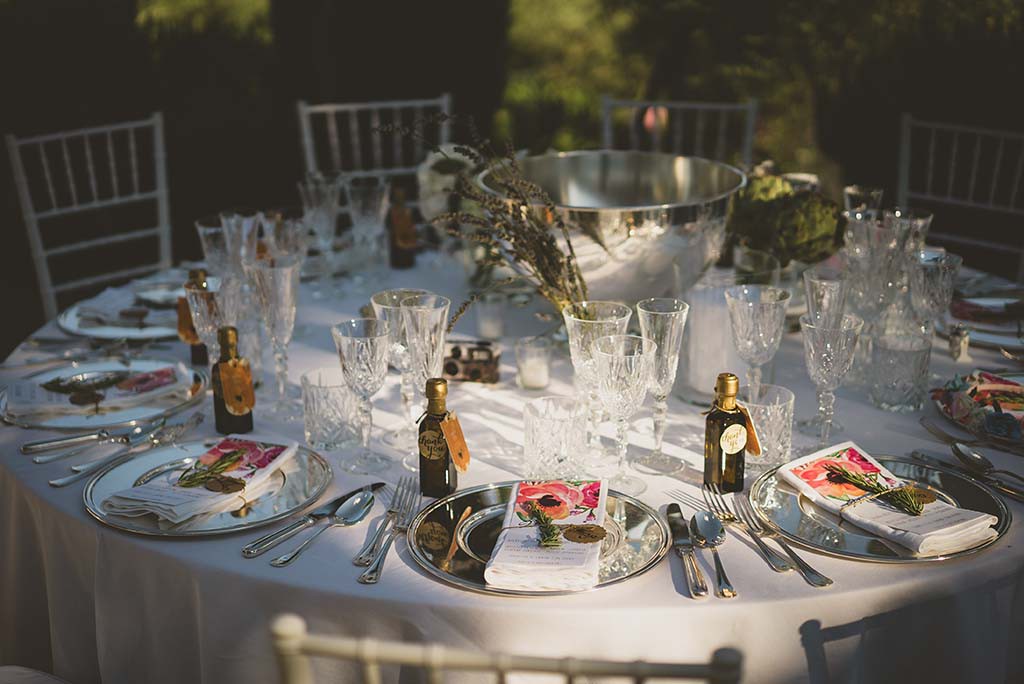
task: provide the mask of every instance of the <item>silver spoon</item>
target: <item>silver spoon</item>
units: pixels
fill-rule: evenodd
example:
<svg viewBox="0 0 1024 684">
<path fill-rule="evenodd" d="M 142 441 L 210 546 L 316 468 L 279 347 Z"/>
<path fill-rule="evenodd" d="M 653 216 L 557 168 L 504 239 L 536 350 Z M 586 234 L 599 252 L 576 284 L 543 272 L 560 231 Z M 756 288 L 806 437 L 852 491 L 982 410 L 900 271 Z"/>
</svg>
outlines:
<svg viewBox="0 0 1024 684">
<path fill-rule="evenodd" d="M 704 548 L 711 547 L 716 571 L 716 582 L 717 586 L 716 595 L 723 598 L 730 598 L 735 597 L 737 593 L 729 581 L 719 555 L 717 547 L 725 542 L 726 532 L 720 520 L 708 511 L 698 511 L 693 517 L 690 522 L 691 533 L 698 545 Z"/>
<path fill-rule="evenodd" d="M 995 468 L 993 463 L 983 455 L 972 449 L 967 445 L 959 442 L 954 442 L 951 446 L 954 455 L 965 465 L 969 468 L 981 474 L 990 476 L 996 473 L 1001 473 L 1016 478 L 1024 483 L 1024 477 L 1018 474 L 1008 470 Z"/>
<path fill-rule="evenodd" d="M 314 534 L 307 539 L 294 550 L 270 561 L 270 565 L 277 567 L 285 567 L 295 560 L 311 543 L 327 530 L 337 526 L 351 526 L 361 521 L 369 512 L 372 508 L 374 503 L 374 496 L 371 489 L 367 488 L 345 501 L 328 520 L 328 524 L 323 526 Z"/>
</svg>

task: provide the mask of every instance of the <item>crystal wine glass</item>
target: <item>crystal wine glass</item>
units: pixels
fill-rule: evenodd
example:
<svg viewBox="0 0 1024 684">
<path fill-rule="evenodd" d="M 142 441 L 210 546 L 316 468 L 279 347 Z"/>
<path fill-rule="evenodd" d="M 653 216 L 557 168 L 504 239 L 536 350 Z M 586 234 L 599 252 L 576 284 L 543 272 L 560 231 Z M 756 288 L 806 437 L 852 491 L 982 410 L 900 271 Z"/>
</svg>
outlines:
<svg viewBox="0 0 1024 684">
<path fill-rule="evenodd" d="M 370 447 L 370 439 L 372 428 L 372 407 L 371 398 L 382 386 L 387 372 L 390 342 L 390 322 L 378 319 L 361 318 L 348 320 L 332 327 L 331 331 L 339 356 L 345 382 L 359 400 L 361 451 L 356 459 L 343 465 L 347 471 L 368 473 L 382 471 L 390 465 L 390 461 L 381 455 L 373 452 Z"/>
<path fill-rule="evenodd" d="M 883 199 L 883 189 L 860 185 L 850 185 L 843 188 L 844 206 L 845 210 L 852 213 L 859 213 L 868 218 L 877 218 Z"/>
<path fill-rule="evenodd" d="M 321 263 L 318 272 L 318 284 L 314 296 L 318 298 L 323 297 L 328 291 L 329 280 L 333 270 L 332 258 L 339 208 L 340 179 L 336 176 L 330 175 L 326 176 L 318 172 L 307 173 L 306 179 L 297 183 L 302 202 L 304 217 L 313 235 L 315 246 L 319 254 Z"/>
<path fill-rule="evenodd" d="M 260 213 L 253 209 L 239 207 L 225 210 L 219 214 L 224 232 L 231 271 L 241 274 L 243 264 L 250 262 L 256 258 L 257 249 Z"/>
<path fill-rule="evenodd" d="M 299 418 L 297 405 L 290 401 L 287 393 L 288 347 L 293 333 L 296 315 L 301 261 L 297 255 L 283 255 L 267 260 L 258 260 L 245 268 L 256 294 L 272 346 L 275 360 L 276 391 L 275 402 L 270 414 L 279 420 L 292 421 Z"/>
<path fill-rule="evenodd" d="M 665 473 L 676 472 L 685 465 L 683 461 L 665 456 L 662 449 L 667 420 L 667 397 L 674 384 L 678 365 L 681 346 L 690 305 L 681 300 L 670 298 L 651 298 L 639 302 L 636 307 L 642 336 L 651 340 L 657 345 L 657 352 L 653 358 L 651 390 L 654 400 L 653 420 L 655 445 L 653 451 L 637 462 L 655 471 Z"/>
<path fill-rule="evenodd" d="M 218 339 L 218 329 L 226 325 L 235 325 L 240 285 L 236 279 L 207 276 L 204 286 L 190 282 L 185 284 L 186 297 L 196 332 L 208 350 L 210 364 L 217 364 L 220 354 Z"/>
<path fill-rule="evenodd" d="M 963 261 L 962 257 L 954 254 L 921 251 L 916 254 L 910 271 L 911 301 L 914 310 L 921 319 L 923 325 L 931 329 L 937 321 L 944 316 L 950 305 L 954 292 L 954 284 Z"/>
<path fill-rule="evenodd" d="M 818 448 L 827 446 L 834 412 L 835 392 L 852 365 L 858 337 L 863 325 L 863 320 L 854 314 L 845 314 L 838 325 L 831 327 L 821 327 L 807 313 L 800 317 L 807 370 L 818 391 L 818 409 L 820 417 L 820 428 Z"/>
<path fill-rule="evenodd" d="M 748 363 L 747 382 L 752 397 L 760 397 L 761 366 L 771 360 L 777 352 L 783 335 L 786 311 L 791 294 L 787 289 L 760 285 L 739 285 L 726 289 L 725 296 L 729 311 L 734 344 L 741 358 Z"/>
<path fill-rule="evenodd" d="M 352 233 L 353 241 L 351 258 L 357 261 L 350 266 L 354 269 L 362 272 L 353 279 L 358 289 L 363 289 L 380 280 L 379 271 L 387 264 L 387 239 L 385 227 L 385 216 L 387 212 L 390 187 L 386 180 L 372 177 L 350 177 L 345 182 L 345 189 L 348 201 L 347 208 L 352 224 Z"/>
<path fill-rule="evenodd" d="M 415 406 L 423 406 L 427 379 L 441 377 L 443 365 L 450 302 L 448 298 L 433 294 L 420 294 L 401 299 L 400 306 L 409 358 L 409 374 L 415 397 Z M 418 453 L 414 456 L 410 454 L 403 462 L 403 466 L 411 470 L 418 470 Z"/>
<path fill-rule="evenodd" d="M 631 495 L 642 493 L 647 485 L 640 479 L 626 472 L 626 459 L 628 447 L 628 421 L 642 404 L 651 381 L 651 374 L 658 345 L 648 338 L 632 335 L 612 335 L 597 339 L 593 344 L 592 352 L 596 375 L 599 400 L 616 425 L 616 442 L 617 472 L 609 481 L 610 487 Z"/>
<path fill-rule="evenodd" d="M 589 416 L 588 434 L 589 446 L 598 456 L 603 454 L 599 428 L 602 415 L 602 409 L 597 397 L 598 389 L 592 354 L 593 343 L 600 337 L 625 334 L 632 311 L 629 307 L 616 302 L 591 300 L 574 303 L 563 308 L 562 313 L 568 336 L 571 358 L 578 391 L 582 393 L 588 406 Z"/>
<path fill-rule="evenodd" d="M 231 268 L 231 262 L 227 231 L 225 229 L 219 214 L 198 219 L 195 224 L 202 248 L 207 269 L 210 274 L 225 275 L 229 273 Z"/>
<path fill-rule="evenodd" d="M 841 264 L 824 263 L 806 269 L 803 274 L 803 278 L 808 314 L 818 323 L 827 327 L 832 327 L 839 323 L 845 311 L 849 280 Z"/>
<path fill-rule="evenodd" d="M 385 438 L 386 442 L 409 454 L 416 450 L 416 419 L 421 409 L 413 406 L 414 395 L 414 379 L 411 369 L 410 353 L 401 312 L 401 302 L 405 299 L 420 295 L 431 295 L 429 291 L 418 289 L 392 289 L 375 293 L 371 298 L 371 304 L 376 318 L 388 321 L 390 325 L 390 364 L 399 371 L 401 379 L 400 392 L 405 423 L 402 427 Z"/>
</svg>

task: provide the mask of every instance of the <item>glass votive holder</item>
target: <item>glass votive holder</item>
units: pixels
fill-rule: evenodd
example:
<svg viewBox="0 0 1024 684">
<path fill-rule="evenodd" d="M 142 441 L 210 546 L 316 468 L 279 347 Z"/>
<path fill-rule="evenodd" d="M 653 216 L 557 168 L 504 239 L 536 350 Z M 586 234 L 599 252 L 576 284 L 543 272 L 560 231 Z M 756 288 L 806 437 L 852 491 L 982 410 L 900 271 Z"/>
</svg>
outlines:
<svg viewBox="0 0 1024 684">
<path fill-rule="evenodd" d="M 341 369 L 328 367 L 311 370 L 301 377 L 303 404 L 304 436 L 308 445 L 317 450 L 331 451 L 358 444 L 359 440 L 357 421 L 357 402 L 354 395 L 345 383 Z"/>
<path fill-rule="evenodd" d="M 547 388 L 550 380 L 550 368 L 552 345 L 551 340 L 545 337 L 524 337 L 515 342 L 515 352 L 518 374 L 518 383 L 523 389 L 536 390 Z"/>
<path fill-rule="evenodd" d="M 504 334 L 504 319 L 506 299 L 504 293 L 489 292 L 483 294 L 474 305 L 477 317 L 477 332 L 480 337 L 489 340 L 499 340 Z"/>
<path fill-rule="evenodd" d="M 769 384 L 761 384 L 758 398 L 751 397 L 748 386 L 741 387 L 738 399 L 740 404 L 747 409 L 756 430 L 761 449 L 761 456 L 746 453 L 745 470 L 752 474 L 759 474 L 788 462 L 791 456 L 795 395 L 791 390 L 781 386 Z"/>
<path fill-rule="evenodd" d="M 872 340 L 869 396 L 873 405 L 884 410 L 902 413 L 916 412 L 923 408 L 926 393 L 932 340 L 930 330 L 907 330 L 896 333 L 888 333 L 875 336 Z"/>
<path fill-rule="evenodd" d="M 583 456 L 585 452 L 587 413 L 585 405 L 573 397 L 546 396 L 529 401 L 524 410 L 524 472 L 529 479 L 570 479 L 584 476 Z"/>
</svg>

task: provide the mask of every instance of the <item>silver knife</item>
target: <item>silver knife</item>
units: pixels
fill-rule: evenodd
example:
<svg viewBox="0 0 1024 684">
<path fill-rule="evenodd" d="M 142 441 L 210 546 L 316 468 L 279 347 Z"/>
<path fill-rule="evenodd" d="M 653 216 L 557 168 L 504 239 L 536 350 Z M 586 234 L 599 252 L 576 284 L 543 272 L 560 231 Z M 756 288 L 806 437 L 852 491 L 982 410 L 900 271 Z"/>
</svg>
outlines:
<svg viewBox="0 0 1024 684">
<path fill-rule="evenodd" d="M 143 434 L 151 434 L 165 425 L 165 419 L 160 419 L 159 421 L 111 435 L 69 450 L 53 453 L 34 456 L 33 462 L 39 464 L 47 463 L 78 455 L 95 447 L 106 443 L 128 445 L 134 437 Z"/>
<path fill-rule="evenodd" d="M 243 557 L 250 559 L 258 556 L 318 521 L 333 514 L 339 506 L 353 496 L 367 488 L 359 487 L 327 502 L 314 509 L 298 520 L 281 529 L 258 538 L 241 549 Z M 369 486 L 370 491 L 375 491 L 385 486 L 385 482 L 376 482 Z"/>
<path fill-rule="evenodd" d="M 692 598 L 699 598 L 707 596 L 708 589 L 702 573 L 694 558 L 693 546 L 690 537 L 688 525 L 677 503 L 670 503 L 667 509 L 667 517 L 673 539 L 673 546 L 681 559 Z"/>
<path fill-rule="evenodd" d="M 85 464 L 72 467 L 73 474 L 64 477 L 49 481 L 50 486 L 62 487 L 75 482 L 98 470 L 114 466 L 131 459 L 138 454 L 154 447 L 173 443 L 179 438 L 203 422 L 203 415 L 197 412 L 181 423 L 159 427 L 150 432 L 132 438 L 129 444 L 104 458 Z"/>
<path fill-rule="evenodd" d="M 115 441 L 133 436 L 162 426 L 165 420 L 163 418 L 156 420 L 150 420 L 138 421 L 129 427 L 113 430 L 102 429 L 91 432 L 36 441 L 25 442 L 20 448 L 21 452 L 25 454 L 31 454 L 88 444 L 97 444 L 106 441 Z M 38 460 L 35 462 L 46 462 Z"/>
<path fill-rule="evenodd" d="M 940 466 L 956 472 L 972 480 L 979 481 L 991 487 L 1004 495 L 1024 503 L 1024 491 L 1012 485 L 1007 484 L 993 476 L 985 476 L 953 463 L 949 463 L 939 458 L 927 454 L 919 450 L 909 452 L 912 458 L 926 463 Z"/>
</svg>

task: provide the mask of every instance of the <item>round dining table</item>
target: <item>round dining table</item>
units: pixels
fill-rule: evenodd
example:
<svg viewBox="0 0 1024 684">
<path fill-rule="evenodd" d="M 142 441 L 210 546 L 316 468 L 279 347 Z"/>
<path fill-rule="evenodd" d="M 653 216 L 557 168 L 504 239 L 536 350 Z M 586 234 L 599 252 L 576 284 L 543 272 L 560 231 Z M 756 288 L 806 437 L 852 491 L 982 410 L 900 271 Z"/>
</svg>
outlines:
<svg viewBox="0 0 1024 684">
<path fill-rule="evenodd" d="M 312 632 L 418 642 L 524 655 L 674 662 L 706 662 L 717 647 L 735 647 L 743 653 L 744 682 L 1021 682 L 1024 675 L 1024 504 L 1006 500 L 1014 520 L 1005 535 L 978 553 L 940 562 L 883 564 L 849 560 L 799 548 L 799 555 L 835 582 L 827 588 L 811 587 L 797 572 L 773 573 L 744 534 L 731 528 L 720 553 L 738 597 L 691 599 L 680 558 L 671 552 L 650 570 L 627 581 L 587 592 L 545 597 L 506 597 L 469 592 L 444 583 L 420 569 L 402 539 L 395 546 L 376 586 L 357 583 L 361 569 L 350 560 L 385 514 L 384 496 L 363 525 L 328 531 L 293 564 L 277 569 L 267 562 L 275 553 L 246 560 L 240 548 L 274 526 L 208 538 L 169 539 L 140 536 L 103 526 L 86 512 L 82 494 L 86 481 L 55 489 L 47 481 L 67 473 L 67 461 L 37 464 L 19 451 L 20 443 L 57 434 L 5 426 L 0 429 L 0 663 L 24 665 L 51 672 L 75 684 L 275 682 L 279 679 L 268 623 L 284 611 L 304 616 Z M 517 385 L 513 340 L 551 327 L 528 307 L 508 306 L 498 384 L 451 383 L 449 407 L 458 412 L 473 459 L 459 487 L 522 479 L 523 407 L 533 397 L 574 393 L 568 352 L 555 352 L 549 388 L 528 392 Z M 916 448 L 953 462 L 949 449 L 918 424 L 919 414 L 890 413 L 873 407 L 862 390 L 839 389 L 836 410 L 848 438 L 872 454 L 902 456 Z M 368 293 L 341 281 L 337 294 L 317 297 L 303 285 L 294 338 L 289 347 L 289 378 L 294 384 L 307 370 L 339 364 L 329 326 L 360 314 Z M 638 498 L 663 514 L 674 489 L 701 498 L 703 419 L 700 408 L 672 398 L 665 452 L 686 462 L 676 475 L 640 475 L 647 488 Z M 324 453 L 336 475 L 321 501 L 380 478 L 393 485 L 407 472 L 380 437 L 402 424 L 398 377 L 393 371 L 374 400 L 374 445 L 395 460 L 380 476 L 350 474 L 342 468 L 352 449 Z M 451 298 L 453 311 L 467 296 L 465 273 L 457 263 L 440 256 L 386 276 L 385 287 L 422 287 Z M 786 334 L 774 364 L 774 381 L 795 391 L 797 417 L 813 414 L 817 398 L 806 371 L 800 334 Z M 630 453 L 638 456 L 653 447 L 649 401 L 630 421 Z M 971 371 L 972 361 L 954 362 L 941 339 L 935 339 L 931 370 L 943 377 Z M 277 423 L 261 415 L 262 390 L 254 413 L 257 430 L 303 440 L 303 422 Z M 316 660 L 318 681 L 353 681 L 349 664 Z M 984 452 L 999 467 L 1023 470 L 1021 457 L 990 449 Z M 974 366 L 1004 366 L 997 353 L 971 348 Z M 198 408 L 209 416 L 192 438 L 213 437 L 212 398 Z M 476 312 L 471 308 L 454 329 L 463 338 L 476 332 Z M 176 340 L 154 355 L 186 360 L 188 348 Z M 732 343 L 730 329 L 692 331 L 725 346 Z M 715 578 L 710 555 L 697 552 L 706 578 Z M 0 366 L 1 382 L 10 382 L 26 372 Z M 5 365 L 16 365 L 32 352 L 17 349 Z M 794 433 L 794 449 L 814 443 Z M 52 321 L 36 334 L 60 334 Z M 942 421 L 930 403 L 922 413 Z M 407 680 L 401 671 L 391 669 L 392 681 Z"/>
</svg>

